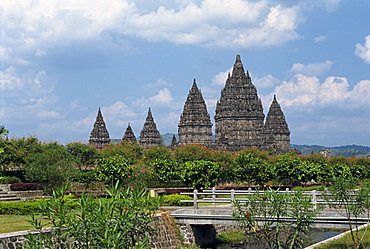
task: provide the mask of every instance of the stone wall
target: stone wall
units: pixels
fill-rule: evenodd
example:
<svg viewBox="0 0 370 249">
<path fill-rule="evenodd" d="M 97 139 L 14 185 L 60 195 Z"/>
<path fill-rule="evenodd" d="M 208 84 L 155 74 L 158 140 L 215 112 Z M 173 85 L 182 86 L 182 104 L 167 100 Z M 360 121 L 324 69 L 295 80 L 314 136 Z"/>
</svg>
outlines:
<svg viewBox="0 0 370 249">
<path fill-rule="evenodd" d="M 150 237 L 150 248 L 155 249 L 170 249 L 179 248 L 183 245 L 199 245 L 205 247 L 215 245 L 217 234 L 221 232 L 230 231 L 237 231 L 240 229 L 236 226 L 230 225 L 193 225 L 183 224 L 177 225 L 167 212 L 156 214 L 154 222 L 154 226 L 156 229 L 156 233 Z M 0 234 L 0 249 L 22 249 L 25 237 L 29 232 L 27 231 L 21 231 L 5 234 Z"/>
</svg>

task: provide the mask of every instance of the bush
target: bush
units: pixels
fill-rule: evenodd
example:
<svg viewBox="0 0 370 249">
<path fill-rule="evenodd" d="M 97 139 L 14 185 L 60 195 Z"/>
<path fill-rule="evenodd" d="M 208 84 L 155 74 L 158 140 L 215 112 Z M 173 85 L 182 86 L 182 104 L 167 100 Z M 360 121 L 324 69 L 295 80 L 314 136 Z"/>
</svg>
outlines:
<svg viewBox="0 0 370 249">
<path fill-rule="evenodd" d="M 97 181 L 96 171 L 78 171 L 74 177 L 72 179 L 73 182 L 84 183 L 89 184 L 93 182 Z"/>
<path fill-rule="evenodd" d="M 0 176 L 0 184 L 7 184 L 18 183 L 22 181 L 17 177 L 13 176 Z"/>
<path fill-rule="evenodd" d="M 166 206 L 191 206 L 194 204 L 190 203 L 182 203 L 181 200 L 193 200 L 193 198 L 192 197 L 178 194 L 174 194 L 170 195 L 163 195 L 161 198 L 161 205 Z"/>
<path fill-rule="evenodd" d="M 10 202 L 0 202 L 0 215 L 28 215 L 33 214 L 42 213 L 48 201 L 47 199 L 39 199 L 30 201 Z M 63 199 L 65 203 L 69 208 L 74 209 L 78 207 L 78 200 L 75 196 L 71 195 L 66 195 Z"/>
<path fill-rule="evenodd" d="M 216 185 L 219 180 L 220 174 L 220 166 L 216 163 L 211 161 L 201 160 L 197 160 L 195 161 L 188 161 L 183 164 L 180 176 L 183 183 L 196 189 L 204 188 L 208 188 Z"/>
<path fill-rule="evenodd" d="M 47 190 L 49 190 L 62 185 L 73 177 L 76 172 L 76 164 L 75 160 L 67 151 L 66 147 L 63 146 L 56 143 L 51 143 L 43 146 L 42 152 L 36 153 L 29 157 L 27 161 L 26 174 L 28 180 L 32 182 L 37 182 L 43 184 Z"/>
<path fill-rule="evenodd" d="M 42 206 L 47 202 L 44 200 L 33 200 L 35 201 L 19 202 L 0 202 L 0 214 L 3 215 L 27 215 L 31 214 L 40 213 L 43 211 Z"/>
<path fill-rule="evenodd" d="M 38 183 L 13 183 L 10 187 L 11 191 L 21 191 L 36 190 L 40 190 L 42 189 L 42 185 Z"/>
</svg>

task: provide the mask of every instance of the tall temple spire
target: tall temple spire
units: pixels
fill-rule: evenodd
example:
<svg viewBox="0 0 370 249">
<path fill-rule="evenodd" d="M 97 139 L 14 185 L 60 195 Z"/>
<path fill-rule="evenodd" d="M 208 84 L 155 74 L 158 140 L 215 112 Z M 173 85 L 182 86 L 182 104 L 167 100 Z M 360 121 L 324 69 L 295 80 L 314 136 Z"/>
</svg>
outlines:
<svg viewBox="0 0 370 249">
<path fill-rule="evenodd" d="M 234 64 L 233 69 L 232 76 L 235 77 L 244 77 L 245 75 L 245 71 L 241 60 L 240 55 L 236 55 L 236 60 Z"/>
<path fill-rule="evenodd" d="M 207 110 L 206 104 L 199 88 L 197 86 L 196 81 L 194 78 L 192 86 L 187 97 L 186 101 L 184 105 L 183 111 L 180 117 L 180 121 L 178 126 L 179 140 L 179 145 L 192 144 L 202 144 L 208 146 L 212 144 L 212 126 L 209 114 Z"/>
<path fill-rule="evenodd" d="M 89 144 L 99 149 L 103 148 L 106 145 L 110 143 L 110 141 L 109 134 L 104 121 L 101 111 L 99 107 L 95 123 L 94 124 L 93 129 L 90 134 Z"/>
<path fill-rule="evenodd" d="M 137 143 L 137 141 L 133 131 L 130 125 L 130 123 L 128 123 L 128 127 L 127 127 L 123 137 L 122 140 L 122 142 Z"/>
<path fill-rule="evenodd" d="M 253 147 L 260 148 L 262 145 L 262 132 L 264 117 L 262 103 L 258 96 L 256 87 L 252 83 L 249 73 L 246 74 L 239 54 L 237 56 L 233 68 L 231 77 L 227 78 L 225 86 L 222 90 L 220 99 L 216 106 L 215 125 L 216 139 L 216 143 L 219 147 L 232 150 L 236 150 Z"/>
<path fill-rule="evenodd" d="M 156 127 L 153 116 L 151 110 L 150 106 L 148 112 L 141 134 L 140 132 L 139 144 L 145 148 L 148 148 L 162 145 L 162 139 L 160 134 Z"/>
<path fill-rule="evenodd" d="M 287 122 L 286 123 L 285 116 L 280 105 L 277 100 L 274 94 L 273 100 L 270 106 L 269 110 L 264 127 L 264 149 L 272 151 L 275 153 L 283 153 L 287 152 L 291 150 L 290 141 L 290 133 Z"/>
</svg>

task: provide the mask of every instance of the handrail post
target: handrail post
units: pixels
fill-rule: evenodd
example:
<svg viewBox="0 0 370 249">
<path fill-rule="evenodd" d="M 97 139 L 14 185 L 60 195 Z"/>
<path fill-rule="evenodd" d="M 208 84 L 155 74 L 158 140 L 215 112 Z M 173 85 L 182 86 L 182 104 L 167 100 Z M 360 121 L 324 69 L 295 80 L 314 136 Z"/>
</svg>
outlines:
<svg viewBox="0 0 370 249">
<path fill-rule="evenodd" d="M 251 194 L 252 192 L 252 188 L 250 186 L 248 189 L 248 194 Z"/>
<path fill-rule="evenodd" d="M 314 210 L 318 209 L 317 208 L 317 199 L 316 190 L 312 190 L 312 202 Z"/>
<path fill-rule="evenodd" d="M 212 206 L 215 207 L 216 205 L 216 201 L 215 203 L 216 199 L 215 187 L 213 187 L 212 190 Z"/>
<path fill-rule="evenodd" d="M 289 188 L 286 188 L 286 192 L 289 192 Z"/>
<path fill-rule="evenodd" d="M 194 201 L 194 209 L 198 209 L 198 190 L 194 189 L 193 195 Z"/>
<path fill-rule="evenodd" d="M 232 208 L 234 206 L 235 196 L 235 190 L 233 189 L 232 188 L 230 193 L 231 203 Z"/>
</svg>

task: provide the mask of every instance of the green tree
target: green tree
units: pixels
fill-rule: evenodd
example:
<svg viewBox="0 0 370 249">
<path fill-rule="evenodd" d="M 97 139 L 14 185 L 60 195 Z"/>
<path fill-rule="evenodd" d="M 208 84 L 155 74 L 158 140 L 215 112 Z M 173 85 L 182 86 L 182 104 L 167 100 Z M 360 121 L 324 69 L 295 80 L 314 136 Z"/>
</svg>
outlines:
<svg viewBox="0 0 370 249">
<path fill-rule="evenodd" d="M 255 183 L 261 185 L 262 185 L 273 178 L 273 168 L 264 160 L 259 158 L 249 151 L 246 151 L 239 154 L 235 160 L 234 170 L 235 170 L 236 179 L 240 181 L 247 181 L 251 183 Z"/>
<path fill-rule="evenodd" d="M 167 148 L 163 146 L 153 146 L 155 147 L 148 148 L 144 150 L 144 160 L 147 161 L 152 161 L 157 159 L 170 160 L 172 159 L 171 151 Z"/>
<path fill-rule="evenodd" d="M 94 166 L 95 161 L 100 157 L 99 151 L 95 148 L 89 145 L 83 144 L 78 142 L 74 142 L 74 143 L 67 144 L 67 151 L 75 158 L 78 163 L 79 168 L 89 167 Z"/>
<path fill-rule="evenodd" d="M 192 186 L 194 189 L 207 188 L 211 187 L 216 185 L 219 180 L 220 172 L 220 167 L 217 163 L 205 160 L 197 160 L 193 161 L 186 161 L 183 165 L 180 175 L 182 182 L 188 186 Z"/>
<path fill-rule="evenodd" d="M 291 153 L 287 154 L 286 154 L 276 157 L 275 167 L 276 169 L 276 174 L 277 180 L 284 184 L 288 184 L 291 186 L 299 185 L 300 181 L 298 178 L 299 172 L 299 168 L 301 164 L 301 160 L 297 155 Z"/>
<path fill-rule="evenodd" d="M 95 169 L 98 179 L 107 183 L 112 184 L 118 180 L 122 182 L 128 183 L 133 176 L 134 168 L 130 161 L 124 157 L 120 155 L 115 155 L 117 156 L 113 156 L 101 158 L 96 161 L 96 169 Z"/>
<path fill-rule="evenodd" d="M 175 161 L 168 159 L 155 159 L 150 162 L 150 167 L 152 170 L 153 174 L 152 178 L 157 179 L 164 183 L 172 180 L 176 180 L 179 179 L 179 171 L 177 163 Z"/>
<path fill-rule="evenodd" d="M 90 195 L 82 195 L 78 202 L 77 208 L 72 211 L 66 203 L 64 197 L 67 187 L 54 191 L 52 197 L 44 208 L 44 214 L 51 222 L 53 226 L 51 233 L 42 233 L 42 224 L 33 216 L 30 221 L 40 233 L 27 235 L 25 246 L 26 249 L 37 248 L 63 248 L 66 242 L 74 241 L 73 248 L 110 248 L 114 249 L 149 248 L 149 235 L 154 231 L 153 222 L 153 216 L 158 208 L 160 200 L 150 197 L 145 189 L 141 188 L 131 188 L 121 189 L 118 181 L 112 188 L 107 190 L 107 194 L 109 198 L 97 200 Z"/>
<path fill-rule="evenodd" d="M 41 151 L 29 156 L 27 159 L 27 165 L 25 169 L 26 178 L 31 182 L 35 182 L 42 183 L 47 190 L 49 190 L 62 185 L 72 178 L 73 178 L 76 173 L 76 163 L 73 157 L 69 154 L 64 146 L 56 143 L 51 143 L 43 145 Z"/>
<path fill-rule="evenodd" d="M 186 145 L 177 147 L 174 152 L 174 156 L 176 161 L 179 163 L 183 163 L 187 161 L 201 160 L 205 160 L 212 161 L 211 153 L 210 152 L 205 146 L 201 145 L 189 144 L 191 145 Z"/>
</svg>

